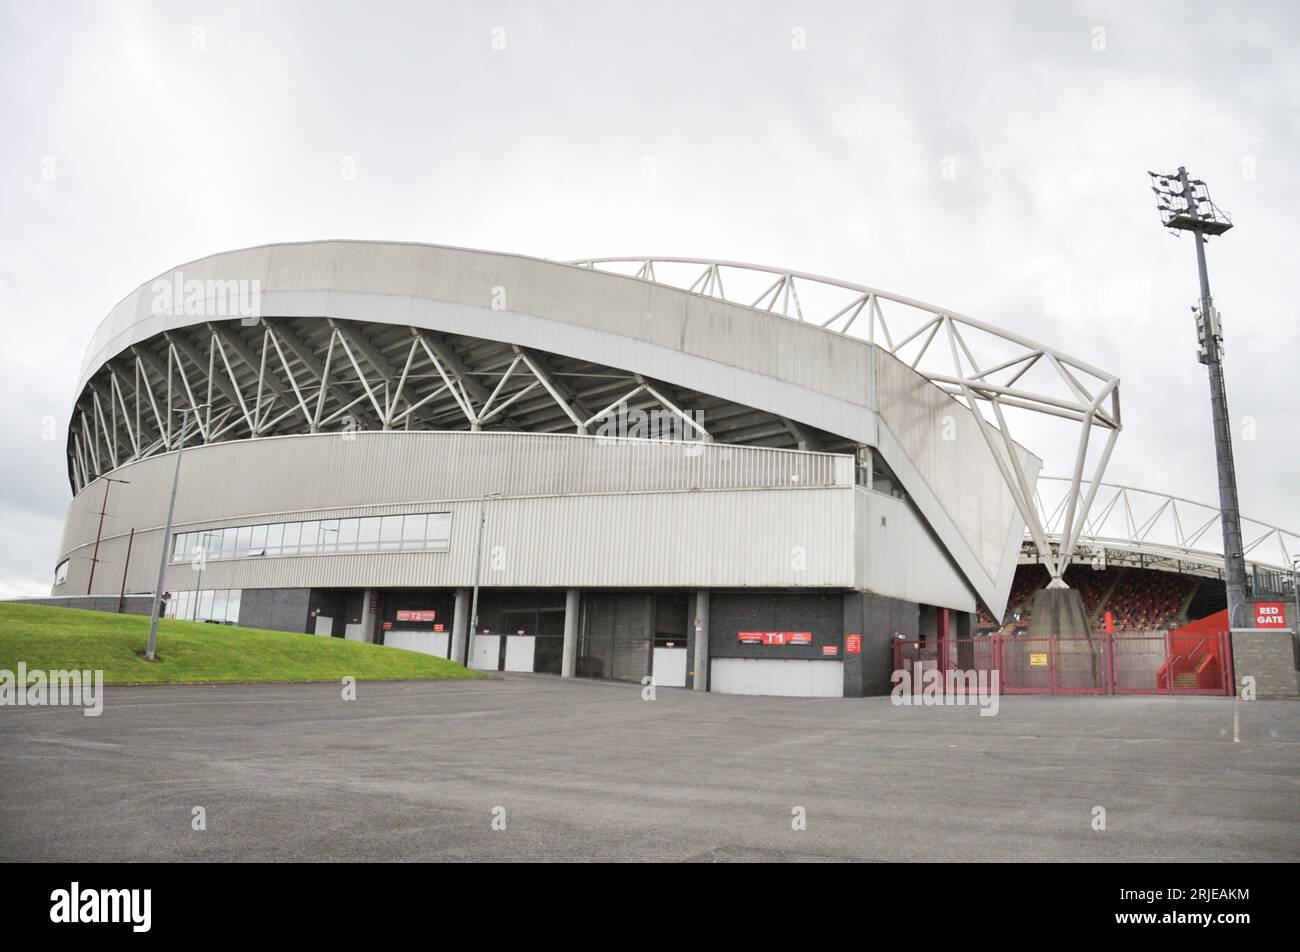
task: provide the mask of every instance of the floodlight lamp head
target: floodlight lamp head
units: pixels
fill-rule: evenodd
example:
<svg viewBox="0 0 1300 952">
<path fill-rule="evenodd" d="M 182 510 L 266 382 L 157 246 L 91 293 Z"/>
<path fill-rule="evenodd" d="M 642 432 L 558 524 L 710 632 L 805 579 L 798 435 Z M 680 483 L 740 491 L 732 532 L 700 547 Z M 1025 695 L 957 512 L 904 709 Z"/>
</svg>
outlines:
<svg viewBox="0 0 1300 952">
<path fill-rule="evenodd" d="M 1215 206 L 1210 198 L 1208 188 L 1204 180 L 1193 180 L 1188 178 L 1185 168 L 1180 167 L 1178 173 L 1174 174 L 1148 171 L 1157 199 L 1157 206 L 1163 225 L 1175 232 L 1180 230 L 1198 232 L 1205 236 L 1220 235 L 1233 227 L 1230 217 Z"/>
</svg>

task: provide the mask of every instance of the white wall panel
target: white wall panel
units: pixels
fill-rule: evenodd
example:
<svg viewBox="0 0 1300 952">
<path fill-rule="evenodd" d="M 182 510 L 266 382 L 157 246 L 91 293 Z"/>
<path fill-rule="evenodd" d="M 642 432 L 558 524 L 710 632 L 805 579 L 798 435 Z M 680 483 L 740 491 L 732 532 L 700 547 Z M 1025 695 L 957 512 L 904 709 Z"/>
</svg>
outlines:
<svg viewBox="0 0 1300 952">
<path fill-rule="evenodd" d="M 805 659 L 714 658 L 711 663 L 709 687 L 713 693 L 772 696 L 811 697 L 843 697 L 843 661 Z"/>
<path fill-rule="evenodd" d="M 655 647 L 653 651 L 652 670 L 656 685 L 670 687 L 685 687 L 687 672 L 687 648 L 671 648 Z"/>
<path fill-rule="evenodd" d="M 534 672 L 535 644 L 536 640 L 535 636 L 525 635 L 511 635 L 506 637 L 505 671 L 512 672 Z"/>
<path fill-rule="evenodd" d="M 395 630 L 384 631 L 384 646 L 399 648 L 444 658 L 448 658 L 448 637 L 447 633 L 403 630 Z"/>
</svg>

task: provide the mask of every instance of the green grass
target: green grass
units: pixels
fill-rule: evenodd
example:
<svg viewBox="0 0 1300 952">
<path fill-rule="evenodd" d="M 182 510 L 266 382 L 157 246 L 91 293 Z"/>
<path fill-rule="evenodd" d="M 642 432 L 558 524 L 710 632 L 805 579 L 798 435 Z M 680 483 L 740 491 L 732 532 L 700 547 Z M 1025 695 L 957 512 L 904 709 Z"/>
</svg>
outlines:
<svg viewBox="0 0 1300 952">
<path fill-rule="evenodd" d="M 144 661 L 150 618 L 65 608 L 0 602 L 0 668 L 16 672 L 20 660 L 30 670 L 103 669 L 105 683 L 132 684 L 213 682 L 336 681 L 348 675 L 358 680 L 449 679 L 477 678 L 483 676 L 448 660 L 405 650 L 317 636 L 171 620 L 160 621 L 155 662 Z"/>
</svg>

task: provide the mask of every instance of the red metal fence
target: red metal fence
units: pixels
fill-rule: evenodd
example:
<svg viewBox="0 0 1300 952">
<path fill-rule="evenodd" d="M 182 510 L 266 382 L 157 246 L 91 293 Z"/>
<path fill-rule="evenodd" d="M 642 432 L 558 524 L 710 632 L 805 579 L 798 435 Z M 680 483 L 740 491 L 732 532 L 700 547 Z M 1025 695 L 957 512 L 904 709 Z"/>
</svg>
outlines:
<svg viewBox="0 0 1300 952">
<path fill-rule="evenodd" d="M 1094 638 L 992 634 L 973 638 L 932 640 L 925 642 L 897 640 L 894 644 L 894 671 L 906 670 L 913 681 L 913 691 L 919 693 L 924 672 L 934 669 L 944 692 L 961 691 L 970 679 L 955 676 L 957 672 L 981 674 L 986 685 L 990 673 L 997 672 L 1001 694 L 1125 694 L 1232 695 L 1230 639 L 1226 631 L 1203 633 L 1179 631 L 1167 633 L 1098 635 Z"/>
</svg>

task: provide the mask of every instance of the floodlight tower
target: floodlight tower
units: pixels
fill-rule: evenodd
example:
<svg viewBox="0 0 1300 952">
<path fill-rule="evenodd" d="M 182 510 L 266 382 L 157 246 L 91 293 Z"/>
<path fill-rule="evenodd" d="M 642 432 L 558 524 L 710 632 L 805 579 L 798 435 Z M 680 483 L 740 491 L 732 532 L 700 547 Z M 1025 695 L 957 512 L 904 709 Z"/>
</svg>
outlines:
<svg viewBox="0 0 1300 952">
<path fill-rule="evenodd" d="M 1209 373 L 1224 551 L 1228 611 L 1230 627 L 1247 627 L 1245 567 L 1235 471 L 1221 358 L 1222 333 L 1219 317 L 1211 299 L 1205 253 L 1206 236 L 1220 236 L 1232 227 L 1231 219 L 1213 204 L 1205 181 L 1190 179 L 1184 166 L 1175 174 L 1149 172 L 1163 225 L 1172 230 L 1190 231 L 1194 235 L 1200 284 L 1200 307 L 1194 309 L 1200 349 L 1199 361 L 1207 366 Z"/>
</svg>

